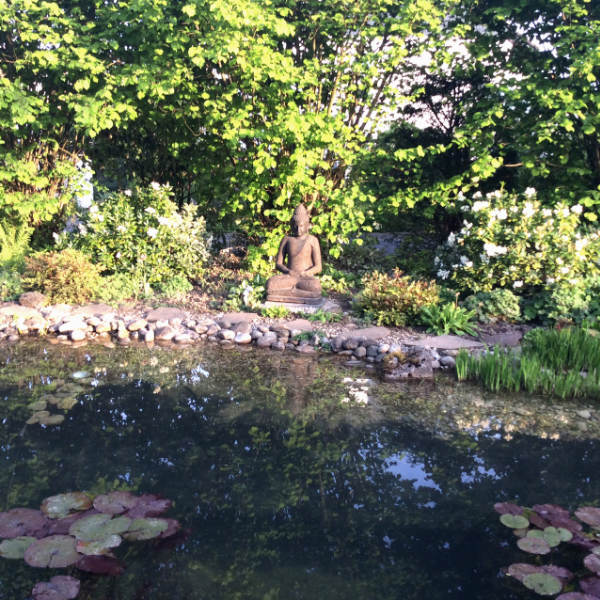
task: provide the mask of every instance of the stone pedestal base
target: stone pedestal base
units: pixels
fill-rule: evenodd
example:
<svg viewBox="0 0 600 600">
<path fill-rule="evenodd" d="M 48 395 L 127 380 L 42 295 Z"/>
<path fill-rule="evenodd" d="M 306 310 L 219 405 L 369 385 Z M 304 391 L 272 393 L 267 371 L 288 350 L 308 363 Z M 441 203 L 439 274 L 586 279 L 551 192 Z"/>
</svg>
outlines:
<svg viewBox="0 0 600 600">
<path fill-rule="evenodd" d="M 268 300 L 261 305 L 261 308 L 283 307 L 294 313 L 312 314 L 321 309 L 324 312 L 341 312 L 341 308 L 339 304 L 332 300 L 323 297 L 319 299 L 319 304 L 302 304 L 287 302 L 272 301 Z"/>
<path fill-rule="evenodd" d="M 324 301 L 323 297 L 308 297 L 294 296 L 279 294 L 267 294 L 267 301 L 270 302 L 284 303 L 305 305 L 316 306 L 320 306 Z"/>
</svg>

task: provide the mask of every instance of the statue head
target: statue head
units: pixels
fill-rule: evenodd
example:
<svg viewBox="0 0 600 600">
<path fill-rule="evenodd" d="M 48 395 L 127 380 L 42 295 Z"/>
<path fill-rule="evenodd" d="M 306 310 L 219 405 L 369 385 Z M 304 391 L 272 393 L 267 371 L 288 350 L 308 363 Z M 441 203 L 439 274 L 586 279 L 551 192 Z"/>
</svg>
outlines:
<svg viewBox="0 0 600 600">
<path fill-rule="evenodd" d="M 292 217 L 291 222 L 293 234 L 297 236 L 301 236 L 309 232 L 310 221 L 308 213 L 304 204 L 299 204 L 296 208 Z"/>
</svg>

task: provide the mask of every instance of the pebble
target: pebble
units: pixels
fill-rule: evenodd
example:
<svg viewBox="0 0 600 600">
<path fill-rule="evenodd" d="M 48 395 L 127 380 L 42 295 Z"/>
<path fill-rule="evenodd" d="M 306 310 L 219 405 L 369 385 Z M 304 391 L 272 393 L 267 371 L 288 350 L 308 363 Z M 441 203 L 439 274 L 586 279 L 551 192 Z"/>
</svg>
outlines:
<svg viewBox="0 0 600 600">
<path fill-rule="evenodd" d="M 247 344 L 251 343 L 252 339 L 250 333 L 246 332 L 238 332 L 235 336 L 234 338 L 234 342 L 238 344 Z M 249 325 L 248 323 L 245 324 Z"/>
</svg>

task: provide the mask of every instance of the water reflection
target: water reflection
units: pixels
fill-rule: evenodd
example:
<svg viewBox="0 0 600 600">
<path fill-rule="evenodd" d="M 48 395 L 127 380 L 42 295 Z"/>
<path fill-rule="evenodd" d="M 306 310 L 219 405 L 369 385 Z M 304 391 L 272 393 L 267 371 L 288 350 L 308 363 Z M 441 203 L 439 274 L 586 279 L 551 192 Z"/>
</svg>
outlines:
<svg viewBox="0 0 600 600">
<path fill-rule="evenodd" d="M 498 500 L 515 500 L 522 504 L 553 502 L 572 507 L 600 496 L 600 487 L 593 477 L 600 465 L 597 441 L 588 435 L 582 439 L 548 440 L 514 431 L 509 443 L 493 428 L 449 427 L 456 419 L 448 398 L 459 398 L 462 388 L 451 388 L 449 382 L 403 388 L 364 383 L 364 373 L 344 371 L 327 361 L 269 353 L 238 354 L 188 350 L 174 355 L 164 351 L 87 349 L 50 348 L 47 355 L 34 347 L 9 350 L 0 377 L 0 397 L 5 398 L 0 443 L 0 507 L 37 506 L 42 498 L 58 492 L 83 489 L 98 493 L 117 488 L 164 494 L 175 502 L 172 514 L 190 530 L 189 538 L 174 548 L 157 548 L 152 542 L 121 557 L 129 567 L 121 578 L 83 577 L 82 598 L 236 598 L 311 599 L 315 598 L 506 599 L 526 597 L 520 586 L 510 587 L 498 576 L 499 568 L 513 561 L 515 550 L 491 506 Z M 94 372 L 95 386 L 88 380 L 60 427 L 24 426 L 31 402 L 84 366 Z M 23 599 L 41 574 L 24 565 L 0 560 L 0 599 Z M 353 386 L 368 394 L 368 403 L 344 402 Z M 486 420 L 473 402 L 471 423 Z M 459 419 L 465 419 L 470 397 L 463 395 Z"/>
</svg>

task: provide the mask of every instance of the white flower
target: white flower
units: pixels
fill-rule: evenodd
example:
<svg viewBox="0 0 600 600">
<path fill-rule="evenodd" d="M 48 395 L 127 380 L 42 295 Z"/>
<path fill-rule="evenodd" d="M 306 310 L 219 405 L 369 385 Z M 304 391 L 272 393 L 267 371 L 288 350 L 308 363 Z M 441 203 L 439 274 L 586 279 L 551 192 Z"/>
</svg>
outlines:
<svg viewBox="0 0 600 600">
<path fill-rule="evenodd" d="M 117 252 L 115 255 L 116 260 L 117 259 L 120 259 L 121 257 L 121 252 Z"/>
<path fill-rule="evenodd" d="M 157 210 L 152 207 L 147 207 L 145 210 L 146 213 L 149 214 L 156 214 Z"/>
<path fill-rule="evenodd" d="M 525 218 L 529 218 L 535 214 L 535 210 L 534 205 L 530 202 L 526 202 L 523 208 L 523 209 L 522 213 Z"/>
<path fill-rule="evenodd" d="M 567 274 L 569 271 L 570 270 L 568 266 L 564 266 L 559 269 L 559 270 L 561 274 Z"/>
<path fill-rule="evenodd" d="M 465 197 L 462 191 L 459 191 L 457 195 L 458 200 L 464 200 Z"/>
<path fill-rule="evenodd" d="M 116 227 L 117 232 L 122 233 L 126 232 L 127 228 L 123 225 L 120 225 Z"/>
<path fill-rule="evenodd" d="M 124 191 L 124 195 L 128 196 L 126 197 L 131 197 L 132 195 L 132 191 L 128 189 L 127 189 L 125 190 Z"/>
<path fill-rule="evenodd" d="M 563 263 L 563 261 L 561 257 L 557 257 L 556 260 L 556 264 L 562 265 Z"/>
<path fill-rule="evenodd" d="M 161 187 L 159 183 L 154 181 L 150 183 L 150 185 L 152 189 L 156 191 L 160 190 Z"/>
<path fill-rule="evenodd" d="M 588 240 L 584 238 L 583 239 L 579 239 L 577 241 L 576 239 L 575 246 L 576 251 L 580 251 L 588 244 Z"/>
<path fill-rule="evenodd" d="M 446 244 L 451 247 L 454 246 L 456 238 L 456 235 L 452 232 L 451 232 L 448 237 Z"/>
<path fill-rule="evenodd" d="M 81 196 L 77 198 L 77 203 L 80 208 L 85 209 L 89 209 L 93 202 L 93 194 L 89 193 L 84 196 Z"/>
<path fill-rule="evenodd" d="M 570 210 L 572 211 L 571 212 L 578 215 L 582 213 L 583 209 L 581 205 L 579 204 L 572 206 Z"/>
<path fill-rule="evenodd" d="M 85 235 L 87 232 L 87 228 L 82 223 L 78 223 L 78 225 L 77 226 L 80 234 Z"/>
<path fill-rule="evenodd" d="M 157 229 L 153 227 L 149 227 L 147 231 L 147 235 L 151 238 L 155 238 L 157 236 L 158 232 L 158 230 Z"/>
<path fill-rule="evenodd" d="M 497 256 L 499 255 L 506 254 L 508 248 L 501 246 L 488 242 L 484 243 L 484 250 L 487 255 L 491 257 Z"/>
<path fill-rule="evenodd" d="M 508 215 L 506 209 L 493 209 L 490 214 L 492 218 L 496 218 L 498 220 L 504 220 L 506 219 Z"/>
<path fill-rule="evenodd" d="M 529 187 L 524 191 L 524 195 L 528 198 L 530 198 L 536 195 L 536 191 L 535 188 L 531 187 Z"/>
<path fill-rule="evenodd" d="M 546 283 L 548 284 L 552 284 L 555 283 L 555 278 L 549 277 L 546 279 Z"/>
<path fill-rule="evenodd" d="M 474 203 L 472 207 L 473 212 L 478 212 L 482 210 L 486 209 L 490 206 L 488 201 L 479 200 L 475 202 Z"/>
<path fill-rule="evenodd" d="M 442 269 L 440 269 L 437 273 L 437 275 L 439 278 L 444 280 L 448 278 L 450 274 L 450 271 Z"/>
<path fill-rule="evenodd" d="M 479 191 L 478 191 L 474 193 L 472 197 L 477 200 L 478 199 L 482 197 L 482 193 Z"/>
<path fill-rule="evenodd" d="M 460 261 L 463 266 L 472 266 L 472 261 L 469 260 L 468 257 L 464 256 L 460 256 Z"/>
<path fill-rule="evenodd" d="M 472 223 L 465 220 L 463 220 L 463 228 L 467 231 L 473 227 L 473 225 Z"/>
<path fill-rule="evenodd" d="M 542 210 L 542 215 L 545 217 L 549 217 L 552 215 L 552 211 L 550 209 L 546 208 Z"/>
<path fill-rule="evenodd" d="M 170 224 L 170 220 L 168 218 L 161 216 L 160 215 L 157 219 L 160 225 L 166 226 Z"/>
<path fill-rule="evenodd" d="M 435 256 L 434 261 L 434 265 L 437 266 L 440 264 L 440 260 L 439 256 Z"/>
<path fill-rule="evenodd" d="M 514 282 L 513 283 L 513 288 L 521 288 L 523 286 L 523 282 L 522 280 L 518 280 Z"/>
</svg>

